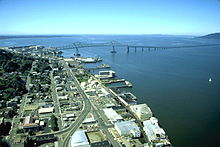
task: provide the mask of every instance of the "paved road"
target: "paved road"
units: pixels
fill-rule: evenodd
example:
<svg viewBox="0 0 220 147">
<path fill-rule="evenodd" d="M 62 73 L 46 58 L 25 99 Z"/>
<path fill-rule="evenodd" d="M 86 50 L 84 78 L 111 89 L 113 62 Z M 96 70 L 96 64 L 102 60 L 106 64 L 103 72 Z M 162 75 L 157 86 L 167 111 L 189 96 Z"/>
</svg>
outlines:
<svg viewBox="0 0 220 147">
<path fill-rule="evenodd" d="M 59 99 L 58 101 L 56 89 L 55 82 L 53 75 L 53 71 L 52 70 L 50 74 L 51 84 L 51 91 L 52 89 L 51 95 L 52 97 L 54 102 L 55 114 L 59 114 L 57 115 L 61 117 L 57 117 L 58 119 L 58 125 L 59 129 L 62 129 L 62 125 L 63 123 L 62 119 L 63 121 L 61 113 Z"/>
<path fill-rule="evenodd" d="M 104 121 L 101 116 L 102 116 L 101 114 L 101 110 L 96 108 L 95 105 L 94 105 L 90 102 L 92 106 L 93 113 L 95 118 L 97 119 L 99 127 L 102 128 L 103 131 L 106 136 L 108 141 L 112 144 L 113 147 L 120 147 L 121 145 L 115 140 L 114 139 L 114 138 L 110 132 L 108 130 L 109 126 L 106 126 L 104 122 Z"/>
<path fill-rule="evenodd" d="M 64 140 L 63 145 L 63 147 L 68 147 L 69 145 L 69 144 L 71 137 L 76 130 L 77 130 L 84 120 L 89 112 L 90 112 L 91 108 L 91 105 L 89 100 L 83 90 L 82 90 L 78 81 L 74 75 L 72 71 L 68 66 L 65 61 L 64 63 L 63 61 L 63 64 L 65 68 L 66 70 L 67 68 L 68 73 L 73 79 L 73 81 L 78 91 L 82 96 L 84 102 L 84 106 L 83 111 L 80 115 L 76 120 L 69 128 L 71 128 L 66 137 Z"/>
<path fill-rule="evenodd" d="M 23 114 L 23 110 L 25 106 L 27 97 L 28 94 L 24 95 L 19 109 L 18 112 L 18 116 L 15 116 L 12 121 L 12 124 L 8 139 L 7 140 L 10 145 L 14 143 L 14 141 L 16 134 L 17 128 L 19 124 L 21 118 Z M 32 67 L 27 77 L 26 83 L 26 87 L 28 91 L 29 89 L 29 85 L 31 81 L 30 74 L 33 70 L 33 66 L 36 62 L 35 61 L 32 63 Z"/>
</svg>

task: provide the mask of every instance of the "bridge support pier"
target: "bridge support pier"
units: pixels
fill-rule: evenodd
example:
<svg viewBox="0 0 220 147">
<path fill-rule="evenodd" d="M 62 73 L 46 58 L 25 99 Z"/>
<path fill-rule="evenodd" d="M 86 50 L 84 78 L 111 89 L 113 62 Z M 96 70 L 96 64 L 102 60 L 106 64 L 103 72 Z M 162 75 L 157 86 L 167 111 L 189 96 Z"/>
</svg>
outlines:
<svg viewBox="0 0 220 147">
<path fill-rule="evenodd" d="M 78 48 L 76 46 L 76 53 L 74 54 L 77 58 L 78 57 L 80 56 Z"/>
<path fill-rule="evenodd" d="M 113 48 L 114 49 L 110 52 L 112 53 L 116 53 L 116 51 L 114 45 L 112 46 Z"/>
</svg>

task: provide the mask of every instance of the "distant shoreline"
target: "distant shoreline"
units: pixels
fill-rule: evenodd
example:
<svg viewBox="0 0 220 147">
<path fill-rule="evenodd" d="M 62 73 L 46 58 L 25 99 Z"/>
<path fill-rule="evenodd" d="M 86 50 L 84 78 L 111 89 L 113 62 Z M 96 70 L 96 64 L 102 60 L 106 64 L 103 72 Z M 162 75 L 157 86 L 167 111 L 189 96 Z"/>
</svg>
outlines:
<svg viewBox="0 0 220 147">
<path fill-rule="evenodd" d="M 197 37 L 193 35 L 177 35 L 161 34 L 69 34 L 65 35 L 65 34 L 63 35 L 0 35 L 0 40 L 5 39 L 22 38 L 50 38 L 67 37 L 72 37 L 85 36 L 83 35 L 88 36 L 92 36 L 96 35 L 101 36 L 150 36 L 159 37 L 163 36 L 170 37 L 174 36 L 179 37 Z"/>
<path fill-rule="evenodd" d="M 73 37 L 78 35 L 4 35 L 6 36 L 2 35 L 1 37 L 0 35 L 0 39 L 6 39 L 21 38 L 48 38 L 63 37 Z"/>
</svg>

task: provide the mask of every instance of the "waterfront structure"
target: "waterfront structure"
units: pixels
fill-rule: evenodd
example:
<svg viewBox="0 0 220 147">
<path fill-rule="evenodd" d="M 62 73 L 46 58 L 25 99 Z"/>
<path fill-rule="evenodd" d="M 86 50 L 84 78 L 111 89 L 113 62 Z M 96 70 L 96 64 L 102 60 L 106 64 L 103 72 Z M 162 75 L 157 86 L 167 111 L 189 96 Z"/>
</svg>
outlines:
<svg viewBox="0 0 220 147">
<path fill-rule="evenodd" d="M 85 133 L 85 131 L 77 131 L 71 136 L 70 147 L 90 147 L 87 137 Z"/>
<path fill-rule="evenodd" d="M 123 120 L 123 118 L 115 111 L 111 108 L 105 108 L 107 109 L 103 109 L 103 110 L 105 114 L 112 123 L 116 123 L 115 122 Z"/>
<path fill-rule="evenodd" d="M 109 71 L 99 71 L 99 74 L 94 76 L 98 77 L 96 78 L 102 79 L 106 79 L 115 77 L 116 72 L 115 72 L 111 70 Z"/>
<path fill-rule="evenodd" d="M 167 139 L 165 132 L 158 124 L 158 122 L 157 118 L 153 117 L 150 118 L 150 119 L 143 122 L 144 128 L 143 128 L 149 141 L 150 142 L 157 146 L 157 147 L 161 147 L 165 145 L 169 145 L 170 143 Z"/>
<path fill-rule="evenodd" d="M 139 119 L 142 121 L 146 120 L 153 116 L 151 109 L 145 104 L 137 104 L 139 105 L 134 105 L 130 106 L 130 107 L 133 112 L 138 118 Z"/>
<path fill-rule="evenodd" d="M 121 121 L 123 122 L 118 122 L 114 124 L 115 128 L 117 131 L 121 136 L 126 135 L 132 135 L 132 137 L 136 138 L 141 136 L 141 132 L 140 129 L 137 124 L 133 121 Z"/>
</svg>

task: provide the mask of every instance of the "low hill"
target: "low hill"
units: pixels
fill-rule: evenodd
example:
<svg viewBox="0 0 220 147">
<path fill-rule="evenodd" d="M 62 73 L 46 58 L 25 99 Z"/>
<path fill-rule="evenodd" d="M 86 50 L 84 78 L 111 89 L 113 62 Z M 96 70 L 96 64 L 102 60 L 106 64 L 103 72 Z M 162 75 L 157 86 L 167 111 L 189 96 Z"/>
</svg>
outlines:
<svg viewBox="0 0 220 147">
<path fill-rule="evenodd" d="M 220 39 L 220 33 L 211 33 L 213 34 L 209 34 L 204 36 L 198 37 L 201 38 L 214 39 Z"/>
</svg>

